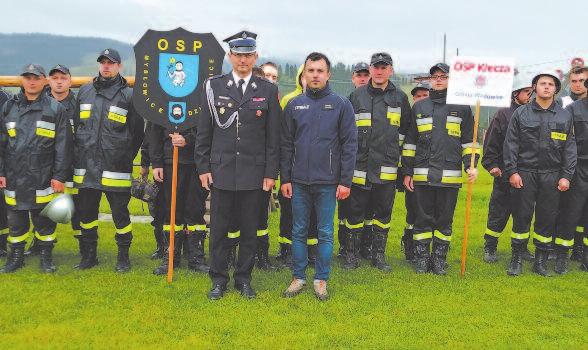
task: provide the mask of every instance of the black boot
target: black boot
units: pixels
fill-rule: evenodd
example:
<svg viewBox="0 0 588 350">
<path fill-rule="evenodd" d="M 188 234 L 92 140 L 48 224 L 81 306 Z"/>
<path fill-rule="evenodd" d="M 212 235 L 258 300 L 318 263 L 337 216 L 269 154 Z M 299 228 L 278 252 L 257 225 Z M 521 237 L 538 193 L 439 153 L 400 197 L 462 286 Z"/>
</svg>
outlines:
<svg viewBox="0 0 588 350">
<path fill-rule="evenodd" d="M 343 220 L 339 222 L 338 233 L 339 250 L 337 256 L 337 258 L 342 259 L 344 259 L 345 255 L 345 241 L 346 235 L 345 233 L 347 229 L 345 225 Z"/>
<path fill-rule="evenodd" d="M 41 247 L 40 248 L 40 268 L 41 272 L 48 273 L 54 273 L 57 269 L 53 262 L 52 256 L 53 244 L 48 244 Z"/>
<path fill-rule="evenodd" d="M 8 234 L 0 234 L 0 258 L 5 257 L 3 256 L 7 255 L 7 240 Z"/>
<path fill-rule="evenodd" d="M 20 244 L 11 244 L 11 248 L 7 259 L 6 264 L 1 270 L 0 268 L 0 273 L 11 273 L 16 271 L 24 266 L 24 253 L 25 247 L 22 243 Z"/>
<path fill-rule="evenodd" d="M 163 240 L 163 231 L 161 226 L 157 227 L 154 227 L 154 236 L 156 243 L 156 250 L 151 254 L 150 258 L 153 260 L 159 259 L 163 258 L 164 247 Z"/>
<path fill-rule="evenodd" d="M 82 270 L 89 269 L 97 265 L 98 265 L 97 252 L 97 240 L 90 240 L 86 237 L 82 236 L 79 240 L 81 259 L 80 263 L 74 266 L 74 268 Z"/>
<path fill-rule="evenodd" d="M 415 258 L 414 249 L 413 233 L 413 229 L 411 228 L 405 228 L 404 231 L 403 235 L 401 239 L 401 248 L 404 252 L 405 258 L 405 260 L 410 262 L 413 263 Z"/>
<path fill-rule="evenodd" d="M 564 274 L 568 272 L 568 249 L 560 247 L 556 247 L 556 255 L 557 253 L 554 269 L 556 273 L 560 274 Z"/>
<path fill-rule="evenodd" d="M 414 241 L 415 251 L 415 261 L 414 265 L 416 273 L 424 273 L 428 272 L 430 264 L 430 259 L 429 242 L 418 241 Z"/>
<path fill-rule="evenodd" d="M 449 244 L 442 244 L 434 242 L 432 247 L 433 253 L 432 251 L 431 268 L 433 274 L 440 275 L 446 275 L 446 263 L 447 253 L 449 248 Z"/>
<path fill-rule="evenodd" d="M 308 245 L 307 246 L 307 251 L 308 263 L 310 266 L 314 266 L 316 262 L 318 251 L 317 253 L 318 248 L 318 244 L 310 244 Z"/>
<path fill-rule="evenodd" d="M 533 272 L 540 275 L 545 277 L 549 277 L 550 275 L 548 271 L 547 266 L 548 259 L 550 252 L 550 250 L 548 250 L 540 248 L 536 248 L 535 254 L 535 258 L 533 268 Z"/>
<path fill-rule="evenodd" d="M 206 236 L 206 231 L 196 231 L 188 233 L 187 238 L 189 244 L 192 248 L 190 249 L 191 257 L 188 262 L 188 269 L 197 272 L 202 272 L 206 273 L 209 272 L 209 267 L 206 263 L 204 249 L 204 244 Z"/>
<path fill-rule="evenodd" d="M 375 231 L 373 234 L 373 239 L 371 253 L 372 258 L 371 261 L 373 266 L 380 270 L 384 272 L 389 272 L 392 270 L 390 265 L 386 261 L 385 254 L 385 250 L 387 241 L 388 233 Z"/>
<path fill-rule="evenodd" d="M 512 245 L 512 253 L 511 260 L 509 266 L 506 273 L 510 276 L 518 276 L 522 274 L 522 250 L 526 250 L 526 246 L 518 245 Z"/>
<path fill-rule="evenodd" d="M 535 258 L 535 257 L 530 251 L 527 245 L 525 245 L 521 253 L 522 255 L 522 259 L 525 261 L 529 262 L 533 262 Z"/>
<path fill-rule="evenodd" d="M 165 248 L 162 260 L 160 266 L 153 270 L 153 274 L 158 275 L 165 275 L 168 273 L 169 257 L 169 232 L 164 232 L 164 240 Z M 184 232 L 180 231 L 175 233 L 174 240 L 174 250 L 173 257 L 174 269 L 180 266 L 181 262 L 181 252 L 183 244 Z"/>
<path fill-rule="evenodd" d="M 119 244 L 118 247 L 117 263 L 115 269 L 116 272 L 123 273 L 130 271 L 131 267 L 131 264 L 129 254 L 130 243 L 128 244 Z"/>
<path fill-rule="evenodd" d="M 269 235 L 257 236 L 257 258 L 256 267 L 261 270 L 274 270 L 277 268 L 271 264 L 269 257 Z"/>
<path fill-rule="evenodd" d="M 291 244 L 281 243 L 280 244 L 280 252 L 277 257 L 277 259 L 280 263 L 282 268 L 291 268 L 292 266 L 292 261 Z"/>
<path fill-rule="evenodd" d="M 363 231 L 360 236 L 360 248 L 359 253 L 360 257 L 371 262 L 372 258 L 373 250 L 372 244 L 373 246 L 374 234 L 371 225 L 366 225 Z"/>
<path fill-rule="evenodd" d="M 346 244 L 345 249 L 345 258 L 343 264 L 343 268 L 348 269 L 355 269 L 359 267 L 359 256 L 358 258 L 360 240 L 359 233 L 356 233 L 356 230 L 346 230 L 346 234 L 345 238 Z"/>
<path fill-rule="evenodd" d="M 583 258 L 584 248 L 585 250 L 583 243 L 583 233 L 576 233 L 574 237 L 574 244 L 572 249 L 572 253 L 570 257 L 571 262 L 572 261 L 576 261 L 581 262 Z"/>
<path fill-rule="evenodd" d="M 24 252 L 24 255 L 28 257 L 29 256 L 38 256 L 40 252 L 39 241 L 33 234 L 33 238 L 30 244 L 28 249 Z"/>
<path fill-rule="evenodd" d="M 497 249 L 497 245 L 498 241 L 496 238 L 492 237 L 493 238 L 485 238 L 484 251 L 484 259 L 483 257 L 484 262 L 489 263 L 496 263 L 498 260 L 497 253 L 496 255 Z"/>
</svg>

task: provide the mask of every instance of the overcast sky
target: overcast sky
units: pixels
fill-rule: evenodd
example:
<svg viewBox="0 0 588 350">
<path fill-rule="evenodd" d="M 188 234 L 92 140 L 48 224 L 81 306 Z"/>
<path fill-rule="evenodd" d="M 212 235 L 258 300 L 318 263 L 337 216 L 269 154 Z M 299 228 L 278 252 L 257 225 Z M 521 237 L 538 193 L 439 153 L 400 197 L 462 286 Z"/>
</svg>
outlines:
<svg viewBox="0 0 588 350">
<path fill-rule="evenodd" d="M 0 32 L 7 33 L 41 32 L 68 35 L 105 37 L 135 43 L 147 29 L 168 30 L 181 26 L 193 32 L 212 32 L 219 41 L 243 28 L 258 33 L 258 47 L 261 55 L 299 62 L 311 51 L 323 51 L 334 61 L 341 61 L 348 64 L 361 60 L 368 60 L 371 53 L 378 51 L 389 51 L 395 60 L 397 70 L 407 72 L 425 71 L 432 63 L 442 59 L 443 33 L 448 33 L 448 57 L 453 56 L 458 48 L 461 55 L 512 56 L 524 70 L 537 70 L 540 63 L 550 62 L 543 66 L 568 70 L 570 57 L 580 56 L 588 60 L 588 44 L 585 37 L 588 30 L 586 1 L 507 1 L 503 0 L 485 1 L 463 0 L 428 1 L 362 1 L 302 0 L 298 1 L 216 0 L 212 1 L 158 0 L 132 0 L 64 1 L 27 0 L 23 1 L 9 1 L 10 5 L 3 8 L 0 23 Z"/>
</svg>

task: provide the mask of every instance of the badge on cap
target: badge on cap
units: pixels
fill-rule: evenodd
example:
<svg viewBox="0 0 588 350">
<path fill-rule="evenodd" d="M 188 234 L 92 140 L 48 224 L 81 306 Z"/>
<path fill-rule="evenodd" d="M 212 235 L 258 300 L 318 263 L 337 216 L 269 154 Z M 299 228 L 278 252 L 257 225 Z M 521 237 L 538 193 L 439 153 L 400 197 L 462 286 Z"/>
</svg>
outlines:
<svg viewBox="0 0 588 350">
<path fill-rule="evenodd" d="M 232 108 L 232 103 L 228 103 L 228 107 L 231 108 Z"/>
<path fill-rule="evenodd" d="M 225 113 L 225 108 L 223 107 L 222 106 L 219 110 L 219 111 L 221 115 Z"/>
<path fill-rule="evenodd" d="M 261 110 L 257 110 L 256 112 L 256 116 L 259 117 L 263 116 L 262 115 L 262 111 Z"/>
<path fill-rule="evenodd" d="M 383 55 L 382 57 L 381 53 L 378 57 L 379 59 L 383 59 Z"/>
<path fill-rule="evenodd" d="M 244 32 L 243 31 L 242 36 L 243 39 L 247 38 L 247 36 L 246 32 Z"/>
<path fill-rule="evenodd" d="M 30 70 L 34 70 L 35 66 L 34 68 L 34 65 L 30 64 L 32 65 L 29 65 L 28 69 Z"/>
<path fill-rule="evenodd" d="M 107 48 L 104 52 L 104 54 L 108 55 L 109 54 L 109 50 Z"/>
</svg>

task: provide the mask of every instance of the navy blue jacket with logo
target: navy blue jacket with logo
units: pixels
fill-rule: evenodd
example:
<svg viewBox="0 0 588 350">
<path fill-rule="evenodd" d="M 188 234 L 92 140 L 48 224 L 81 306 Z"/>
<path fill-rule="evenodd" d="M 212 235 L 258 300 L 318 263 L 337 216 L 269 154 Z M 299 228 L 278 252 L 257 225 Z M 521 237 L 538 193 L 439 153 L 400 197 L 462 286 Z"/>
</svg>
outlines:
<svg viewBox="0 0 588 350">
<path fill-rule="evenodd" d="M 347 187 L 351 186 L 357 151 L 357 132 L 353 107 L 348 99 L 335 94 L 328 85 L 324 89 L 317 91 L 308 90 L 303 94 L 297 96 L 289 102 L 284 111 L 284 117 L 282 121 L 281 162 L 281 183 L 320 184 L 339 184 Z"/>
</svg>

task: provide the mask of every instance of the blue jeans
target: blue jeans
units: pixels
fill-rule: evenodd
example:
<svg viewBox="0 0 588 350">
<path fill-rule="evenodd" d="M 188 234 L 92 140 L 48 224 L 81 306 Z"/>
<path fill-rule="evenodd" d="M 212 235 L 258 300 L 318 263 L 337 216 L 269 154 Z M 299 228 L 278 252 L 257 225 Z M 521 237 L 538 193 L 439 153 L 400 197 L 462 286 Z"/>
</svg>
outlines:
<svg viewBox="0 0 588 350">
<path fill-rule="evenodd" d="M 337 185 L 306 185 L 293 183 L 292 208 L 293 221 L 292 236 L 293 274 L 294 278 L 306 280 L 306 275 L 305 271 L 308 263 L 307 242 L 311 210 L 313 205 L 317 216 L 318 244 L 318 254 L 315 265 L 315 275 L 314 279 L 323 280 L 328 280 L 330 272 L 330 266 L 333 250 L 334 216 L 336 204 L 336 193 Z"/>
</svg>

